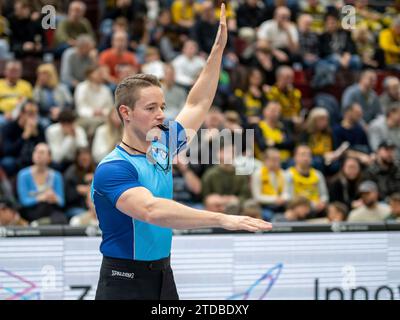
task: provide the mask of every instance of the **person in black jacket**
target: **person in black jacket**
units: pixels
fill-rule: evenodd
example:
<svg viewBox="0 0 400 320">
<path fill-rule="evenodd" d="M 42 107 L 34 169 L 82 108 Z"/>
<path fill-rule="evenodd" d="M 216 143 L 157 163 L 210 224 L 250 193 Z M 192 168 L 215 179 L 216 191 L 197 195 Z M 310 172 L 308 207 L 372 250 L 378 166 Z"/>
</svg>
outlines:
<svg viewBox="0 0 400 320">
<path fill-rule="evenodd" d="M 368 168 L 364 174 L 364 179 L 374 181 L 378 186 L 380 200 L 385 200 L 389 197 L 394 193 L 400 191 L 400 165 L 396 156 L 396 146 L 392 140 L 388 140 L 381 143 L 378 147 L 376 155 L 376 159 L 372 165 L 368 167 Z"/>
<path fill-rule="evenodd" d="M 347 157 L 344 161 L 341 169 L 339 173 L 332 180 L 328 187 L 329 191 L 329 198 L 332 203 L 337 201 L 345 204 L 349 208 L 354 209 L 361 205 L 361 201 L 359 197 L 358 190 L 359 185 L 362 179 L 361 162 L 360 164 L 359 160 L 353 157 Z"/>
<path fill-rule="evenodd" d="M 88 210 L 86 203 L 86 195 L 90 190 L 90 186 L 95 168 L 95 165 L 89 148 L 79 148 L 74 163 L 68 168 L 64 174 L 66 205 L 66 214 L 69 218 Z"/>
<path fill-rule="evenodd" d="M 197 43 L 199 47 L 199 51 L 208 55 L 211 51 L 218 29 L 219 25 L 218 21 L 215 16 L 215 7 L 212 1 L 204 1 L 202 4 L 202 9 L 201 14 L 199 18 L 194 25 L 191 32 L 191 36 Z M 233 53 L 231 41 L 228 39 L 226 51 Z"/>
<path fill-rule="evenodd" d="M 43 27 L 41 27 L 40 20 L 32 20 L 31 16 L 32 10 L 27 1 L 20 0 L 15 2 L 14 11 L 7 20 L 9 20 L 10 38 L 10 50 L 14 53 L 16 58 L 21 58 L 31 56 L 41 57 L 46 45 L 46 40 Z"/>
<path fill-rule="evenodd" d="M 2 154 L 1 165 L 10 177 L 16 174 L 18 170 L 32 164 L 32 154 L 35 146 L 40 142 L 45 142 L 44 129 L 39 122 L 38 107 L 36 103 L 32 100 L 28 99 L 23 104 L 19 115 L 17 119 L 6 124 L 2 130 Z"/>
<path fill-rule="evenodd" d="M 315 66 L 315 74 L 310 85 L 315 88 L 320 88 L 325 86 L 334 84 L 336 73 L 339 69 L 360 70 L 362 66 L 362 60 L 356 53 L 356 47 L 349 32 L 341 28 L 338 14 L 333 11 L 329 11 L 325 16 L 325 29 L 324 33 L 320 35 L 319 42 L 320 56 L 321 58 Z"/>
<path fill-rule="evenodd" d="M 237 21 L 237 26 L 239 29 L 244 27 L 257 28 L 264 20 L 264 16 L 262 8 L 260 8 L 258 4 L 259 0 L 246 0 L 243 4 L 239 5 L 236 13 Z"/>
</svg>

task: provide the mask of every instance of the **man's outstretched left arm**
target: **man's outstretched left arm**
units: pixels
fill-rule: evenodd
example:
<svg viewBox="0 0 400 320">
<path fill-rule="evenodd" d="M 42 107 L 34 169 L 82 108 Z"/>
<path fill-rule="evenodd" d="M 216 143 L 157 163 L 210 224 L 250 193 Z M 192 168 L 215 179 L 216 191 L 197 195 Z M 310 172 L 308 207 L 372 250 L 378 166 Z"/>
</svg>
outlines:
<svg viewBox="0 0 400 320">
<path fill-rule="evenodd" d="M 218 85 L 221 65 L 223 52 L 227 42 L 227 29 L 225 11 L 225 5 L 221 4 L 221 11 L 219 29 L 212 49 L 206 64 L 197 80 L 190 91 L 185 105 L 178 115 L 176 120 L 186 129 L 189 141 L 193 137 L 191 132 L 197 132 L 203 122 L 208 111 L 213 101 L 216 91 Z"/>
</svg>

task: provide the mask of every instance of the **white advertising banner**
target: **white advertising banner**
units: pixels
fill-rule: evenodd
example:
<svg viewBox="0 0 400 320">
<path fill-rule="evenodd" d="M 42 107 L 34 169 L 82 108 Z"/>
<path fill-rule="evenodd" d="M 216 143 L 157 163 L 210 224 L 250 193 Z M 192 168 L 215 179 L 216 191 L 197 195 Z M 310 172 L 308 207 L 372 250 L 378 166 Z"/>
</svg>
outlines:
<svg viewBox="0 0 400 320">
<path fill-rule="evenodd" d="M 322 300 L 331 299 L 400 299 L 400 232 L 394 231 L 388 232 L 305 233 L 259 234 L 178 235 L 173 237 L 172 265 L 179 294 L 181 299 L 243 300 L 292 299 Z M 0 299 L 14 300 L 61 299 L 73 300 L 78 299 L 94 299 L 101 259 L 99 251 L 100 237 L 17 237 L 15 238 L 0 238 Z"/>
</svg>

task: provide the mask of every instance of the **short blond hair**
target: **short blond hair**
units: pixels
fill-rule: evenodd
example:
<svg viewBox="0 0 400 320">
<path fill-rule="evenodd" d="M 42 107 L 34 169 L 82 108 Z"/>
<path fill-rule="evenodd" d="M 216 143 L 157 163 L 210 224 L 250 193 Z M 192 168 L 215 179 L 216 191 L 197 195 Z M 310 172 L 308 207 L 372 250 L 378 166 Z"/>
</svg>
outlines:
<svg viewBox="0 0 400 320">
<path fill-rule="evenodd" d="M 157 77 L 153 75 L 147 74 L 135 74 L 137 75 L 130 76 L 121 81 L 118 85 L 115 91 L 115 107 L 122 122 L 123 122 L 122 116 L 119 111 L 119 106 L 123 105 L 127 106 L 132 109 L 134 108 L 135 104 L 139 98 L 138 95 L 139 89 L 155 86 L 161 88 L 161 84 Z"/>
<path fill-rule="evenodd" d="M 37 73 L 45 72 L 49 74 L 50 80 L 49 86 L 53 88 L 57 86 L 59 83 L 58 74 L 56 69 L 54 65 L 50 63 L 44 63 L 46 64 L 41 64 L 37 69 Z"/>
</svg>

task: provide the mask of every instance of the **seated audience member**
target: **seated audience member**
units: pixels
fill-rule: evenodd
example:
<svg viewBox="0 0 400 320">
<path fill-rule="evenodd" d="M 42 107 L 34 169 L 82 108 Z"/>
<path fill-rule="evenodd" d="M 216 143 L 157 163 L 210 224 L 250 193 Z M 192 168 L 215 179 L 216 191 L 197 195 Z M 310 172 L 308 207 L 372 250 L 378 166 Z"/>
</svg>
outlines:
<svg viewBox="0 0 400 320">
<path fill-rule="evenodd" d="M 297 196 L 288 202 L 286 211 L 282 214 L 275 215 L 272 221 L 275 222 L 288 222 L 303 221 L 307 219 L 311 215 L 312 209 L 312 205 L 310 201 L 306 198 L 301 196 Z"/>
<path fill-rule="evenodd" d="M 205 171 L 213 166 L 219 150 L 215 146 L 215 140 L 219 139 L 221 131 L 224 129 L 225 119 L 224 115 L 218 107 L 212 106 L 207 113 L 203 124 L 196 136 L 192 141 L 189 148 L 188 153 L 192 160 L 189 164 L 191 168 L 200 178 L 204 175 Z"/>
<path fill-rule="evenodd" d="M 363 113 L 363 120 L 368 123 L 382 113 L 379 99 L 374 89 L 377 79 L 376 72 L 372 70 L 364 70 L 360 76 L 360 80 L 356 83 L 346 88 L 342 96 L 342 110 L 348 106 L 354 103 L 358 103 L 362 107 Z"/>
<path fill-rule="evenodd" d="M 400 190 L 400 170 L 399 159 L 396 159 L 395 146 L 391 141 L 383 141 L 379 146 L 376 154 L 376 158 L 374 162 L 368 167 L 364 173 L 364 179 L 373 180 L 378 186 L 380 199 L 384 200 L 393 193 Z"/>
<path fill-rule="evenodd" d="M 201 201 L 202 184 L 201 180 L 194 172 L 189 165 L 182 161 L 180 161 L 178 156 L 178 161 L 173 167 L 173 184 L 174 188 L 173 199 L 180 202 L 192 207 L 200 205 Z"/>
<path fill-rule="evenodd" d="M 399 222 L 400 222 L 400 193 L 398 192 L 396 192 L 391 195 L 389 199 L 389 203 L 391 211 L 389 217 L 388 215 L 387 220 L 393 220 Z"/>
<path fill-rule="evenodd" d="M 255 140 L 257 144 L 256 155 L 258 158 L 262 158 L 259 151 L 262 151 L 269 147 L 277 148 L 280 152 L 281 161 L 286 162 L 290 158 L 292 150 L 294 146 L 293 136 L 290 124 L 284 121 L 281 121 L 281 106 L 278 102 L 272 101 L 267 103 L 267 104 L 263 110 L 263 119 L 258 124 L 255 131 Z"/>
<path fill-rule="evenodd" d="M 164 62 L 161 61 L 161 59 L 159 51 L 156 47 L 149 47 L 146 49 L 145 56 L 145 63 L 143 64 L 141 69 L 143 73 L 155 75 L 158 79 L 163 79 L 165 75 L 164 74 L 165 66 Z"/>
<path fill-rule="evenodd" d="M 207 170 L 202 177 L 202 195 L 205 203 L 209 203 L 208 196 L 214 194 L 224 196 L 223 201 L 224 205 L 231 208 L 236 214 L 240 211 L 241 206 L 246 199 L 250 198 L 250 192 L 248 176 L 236 175 L 235 169 L 233 163 L 235 148 L 231 144 L 223 142 L 225 143 L 220 143 L 220 147 L 217 159 L 218 163 Z"/>
<path fill-rule="evenodd" d="M 12 114 L 14 110 L 17 106 L 23 99 L 27 99 L 32 98 L 32 88 L 31 84 L 27 80 L 21 79 L 22 73 L 22 63 L 16 60 L 12 60 L 7 62 L 5 66 L 4 73 L 5 78 L 0 79 L 0 126 L 6 122 L 12 120 L 13 116 Z"/>
<path fill-rule="evenodd" d="M 333 202 L 328 205 L 327 216 L 327 218 L 329 222 L 341 222 L 346 221 L 348 213 L 348 209 L 346 205 L 340 202 Z"/>
<path fill-rule="evenodd" d="M 297 52 L 299 44 L 299 38 L 298 31 L 295 24 L 290 21 L 291 15 L 290 9 L 284 6 L 280 6 L 275 9 L 273 19 L 263 22 L 259 27 L 257 33 L 257 38 L 261 40 L 266 40 L 271 44 L 271 49 L 279 53 L 281 62 L 285 62 L 287 63 L 291 61 L 291 55 Z"/>
<path fill-rule="evenodd" d="M 25 219 L 21 218 L 21 217 L 16 207 L 16 204 L 9 199 L 4 197 L 0 197 L 0 226 L 6 227 L 9 226 L 26 226 L 29 224 L 28 223 Z"/>
<path fill-rule="evenodd" d="M 355 28 L 365 27 L 364 26 L 373 32 L 379 32 L 382 28 L 382 22 L 383 14 L 375 10 L 369 5 L 373 1 L 365 0 L 355 0 L 354 5 L 356 16 L 355 14 L 356 23 Z"/>
<path fill-rule="evenodd" d="M 278 149 L 270 148 L 264 152 L 264 164 L 260 169 L 254 172 L 251 178 L 251 189 L 253 198 L 263 207 L 263 219 L 270 220 L 274 213 L 279 212 L 283 212 L 286 202 L 283 197 L 284 185 L 285 181 L 284 172 L 281 168 L 280 154 Z"/>
<path fill-rule="evenodd" d="M 328 64 L 333 67 L 335 71 L 340 68 L 354 70 L 359 70 L 361 67 L 361 59 L 357 54 L 355 44 L 351 37 L 351 33 L 341 27 L 341 23 L 338 16 L 335 12 L 331 11 L 325 15 L 325 24 L 324 31 L 320 37 L 320 51 L 323 62 Z"/>
<path fill-rule="evenodd" d="M 110 153 L 121 140 L 122 134 L 122 124 L 117 112 L 114 107 L 109 113 L 106 122 L 98 127 L 95 132 L 92 145 L 92 153 L 95 163 L 99 163 L 108 153 Z"/>
<path fill-rule="evenodd" d="M 64 50 L 71 46 L 75 46 L 78 36 L 84 34 L 88 34 L 94 38 L 94 34 L 92 26 L 89 20 L 85 18 L 86 8 L 86 4 L 81 1 L 73 1 L 69 3 L 67 17 L 61 21 L 59 23 L 56 29 L 55 36 L 55 41 L 56 47 L 55 52 L 57 56 L 61 56 Z"/>
<path fill-rule="evenodd" d="M 229 196 L 220 195 L 215 193 L 207 196 L 204 200 L 204 209 L 206 210 L 218 212 L 226 212 L 227 205 L 229 198 Z M 233 203 L 236 205 L 236 202 Z"/>
<path fill-rule="evenodd" d="M 381 222 L 385 220 L 390 214 L 390 207 L 386 204 L 378 202 L 379 194 L 378 187 L 374 181 L 366 180 L 360 184 L 359 188 L 359 192 L 361 196 L 362 205 L 357 208 L 350 211 L 348 218 L 348 222 Z"/>
<path fill-rule="evenodd" d="M 162 86 L 164 94 L 166 104 L 165 115 L 167 119 L 175 119 L 176 117 L 183 107 L 186 101 L 187 96 L 187 92 L 181 87 L 176 84 L 175 77 L 175 72 L 174 67 L 170 64 L 166 64 L 164 67 L 164 77 L 162 80 Z"/>
<path fill-rule="evenodd" d="M 388 109 L 385 116 L 383 115 L 372 121 L 370 124 L 368 132 L 369 142 L 371 147 L 374 152 L 377 150 L 379 145 L 384 142 L 390 141 L 395 145 L 397 157 L 400 159 L 400 104 L 399 106 Z"/>
<path fill-rule="evenodd" d="M 342 222 L 346 221 L 348 212 L 347 206 L 345 204 L 336 201 L 329 204 L 327 208 L 327 217 L 310 219 L 306 222 L 313 223 L 327 223 Z"/>
<path fill-rule="evenodd" d="M 309 15 L 312 17 L 311 30 L 311 31 L 315 33 L 320 34 L 323 32 L 324 28 L 324 23 L 325 17 L 327 10 L 327 6 L 321 3 L 323 1 L 315 0 L 307 0 L 305 1 L 301 1 L 301 12 L 305 15 Z"/>
<path fill-rule="evenodd" d="M 381 107 L 384 114 L 385 113 L 391 108 L 394 107 L 399 107 L 400 109 L 400 81 L 398 77 L 392 76 L 388 76 L 384 79 L 383 84 L 383 91 L 379 98 Z"/>
<path fill-rule="evenodd" d="M 128 41 L 132 40 L 129 33 L 129 29 L 132 24 L 126 17 L 120 16 L 113 20 L 102 20 L 100 28 L 101 32 L 98 50 L 101 52 L 112 47 L 112 37 L 114 33 L 119 31 L 123 31 L 128 33 Z M 126 0 L 121 0 L 124 1 Z"/>
<path fill-rule="evenodd" d="M 202 2 L 201 7 L 201 12 L 199 17 L 191 30 L 191 35 L 198 45 L 200 53 L 210 54 L 213 45 L 215 37 L 217 33 L 219 25 L 219 22 L 216 18 L 214 10 L 214 5 L 213 1 L 207 0 Z M 229 49 L 229 39 L 227 46 Z"/>
<path fill-rule="evenodd" d="M 80 214 L 73 216 L 70 220 L 69 225 L 73 227 L 99 226 L 99 223 L 97 217 L 96 212 L 93 201 L 91 199 L 91 195 L 89 191 L 85 196 L 85 199 L 86 207 L 89 208 L 85 211 L 80 213 Z"/>
<path fill-rule="evenodd" d="M 318 34 L 312 30 L 313 23 L 313 19 L 312 15 L 308 14 L 301 14 L 298 19 L 299 43 L 299 48 L 298 53 L 302 58 L 302 63 L 305 68 L 313 68 L 318 61 L 320 52 L 319 45 L 319 41 Z"/>
<path fill-rule="evenodd" d="M 44 143 L 39 143 L 35 148 L 32 157 L 33 161 L 33 165 L 20 170 L 17 177 L 17 188 L 19 200 L 22 206 L 21 213 L 24 218 L 30 222 L 45 218 L 47 221 L 41 220 L 43 224 L 63 224 L 67 223 L 67 219 L 61 209 L 65 203 L 63 183 L 62 175 L 49 167 L 51 160 L 51 155 L 49 147 Z"/>
<path fill-rule="evenodd" d="M 64 110 L 59 114 L 58 122 L 51 125 L 46 129 L 45 135 L 51 151 L 53 163 L 52 163 L 58 170 L 63 172 L 75 159 L 78 148 L 83 147 L 88 147 L 88 141 L 87 136 L 83 128 L 76 124 L 76 116 L 72 110 Z"/>
<path fill-rule="evenodd" d="M 240 213 L 240 215 L 249 216 L 258 219 L 263 219 L 262 210 L 261 206 L 259 204 L 256 200 L 250 199 L 249 199 L 244 202 L 243 207 Z"/>
<path fill-rule="evenodd" d="M 263 21 L 263 12 L 258 0 L 246 0 L 239 4 L 236 12 L 237 22 L 237 26 L 240 32 L 240 28 L 249 28 L 256 29 Z"/>
<path fill-rule="evenodd" d="M 349 31 L 343 29 L 339 20 L 338 13 L 329 10 L 325 16 L 325 23 L 324 32 L 319 36 L 320 59 L 315 66 L 315 70 L 311 85 L 314 88 L 321 88 L 330 85 L 334 85 L 336 80 L 336 72 L 341 69 L 346 70 L 360 70 L 362 66 L 361 58 L 357 54 L 356 47 Z"/>
<path fill-rule="evenodd" d="M 90 67 L 96 64 L 97 56 L 97 51 L 95 48 L 95 42 L 91 36 L 86 34 L 82 34 L 76 38 L 76 45 L 64 51 L 61 58 L 60 74 L 61 80 L 69 89 L 73 91 L 77 85 L 81 82 L 85 80 L 85 71 Z"/>
<path fill-rule="evenodd" d="M 170 9 L 166 8 L 161 9 L 157 18 L 152 28 L 150 28 L 149 34 L 150 40 L 150 45 L 159 47 L 161 56 L 163 60 L 169 63 L 180 53 L 180 48 L 183 40 L 180 34 L 179 26 L 172 23 L 172 19 Z"/>
<path fill-rule="evenodd" d="M 301 94 L 300 90 L 294 87 L 294 72 L 292 68 L 288 66 L 282 66 L 277 69 L 276 74 L 276 82 L 270 89 L 267 94 L 268 101 L 275 101 L 279 102 L 282 108 L 282 117 L 284 120 L 291 121 L 295 124 L 299 124 L 303 122 L 303 120 L 300 115 L 302 107 L 301 102 Z"/>
<path fill-rule="evenodd" d="M 40 19 L 35 20 L 31 17 L 34 15 L 31 5 L 28 1 L 18 0 L 14 4 L 14 11 L 8 18 L 10 34 L 9 32 L 10 51 L 13 52 L 16 58 L 35 57 L 41 57 L 46 48 L 46 39 L 44 29 L 42 28 Z"/>
<path fill-rule="evenodd" d="M 119 82 L 118 76 L 119 68 L 124 65 L 128 65 L 132 66 L 135 70 L 136 73 L 139 69 L 139 65 L 136 56 L 132 52 L 128 51 L 128 36 L 127 32 L 123 31 L 118 31 L 113 34 L 112 43 L 112 47 L 101 52 L 99 56 L 99 64 L 107 67 L 107 71 L 106 81 L 115 84 Z"/>
<path fill-rule="evenodd" d="M 344 151 L 339 148 L 334 150 L 332 131 L 330 127 L 329 114 L 325 108 L 318 107 L 311 109 L 305 124 L 305 130 L 300 139 L 302 143 L 310 146 L 313 157 L 312 166 L 325 174 L 331 175 L 335 173 L 339 170 L 339 164 L 338 160 L 342 155 Z"/>
<path fill-rule="evenodd" d="M 311 167 L 312 155 L 310 147 L 306 145 L 300 145 L 296 147 L 294 154 L 294 166 L 287 169 L 285 176 L 285 183 L 283 197 L 286 201 L 295 197 L 300 196 L 307 198 L 311 203 L 314 211 L 318 214 L 322 214 L 329 200 L 328 190 L 326 184 L 323 174 L 319 171 Z"/>
<path fill-rule="evenodd" d="M 2 129 L 2 156 L 0 163 L 3 168 L 6 172 L 8 176 L 14 176 L 18 170 L 32 164 L 32 153 L 35 146 L 37 143 L 45 141 L 44 127 L 39 123 L 38 108 L 37 104 L 32 100 L 27 100 L 21 105 L 19 114 L 15 120 L 6 124 Z"/>
<path fill-rule="evenodd" d="M 197 9 L 195 1 L 191 0 L 174 0 L 171 6 L 172 22 L 180 27 L 183 33 L 188 33 L 195 23 L 195 19 L 198 8 Z"/>
<path fill-rule="evenodd" d="M 362 179 L 362 171 L 361 164 L 358 159 L 351 157 L 346 157 L 344 161 L 341 169 L 339 173 L 334 177 L 332 179 L 329 185 L 329 193 L 330 201 L 335 202 L 340 202 L 346 205 L 348 208 L 353 209 L 358 207 L 362 204 L 359 198 L 358 189 Z"/>
<path fill-rule="evenodd" d="M 249 50 L 245 51 L 242 55 L 243 63 L 249 66 L 257 69 L 262 72 L 264 81 L 269 86 L 273 85 L 276 81 L 276 72 L 279 66 L 284 63 L 279 61 L 279 56 L 271 47 L 267 40 L 257 40 L 253 45 L 249 47 Z"/>
<path fill-rule="evenodd" d="M 176 83 L 186 89 L 190 89 L 196 80 L 204 66 L 206 62 L 205 59 L 198 54 L 198 46 L 196 42 L 192 40 L 187 40 L 184 44 L 181 54 L 176 57 L 172 62 L 172 64 L 175 70 L 176 78 Z"/>
<path fill-rule="evenodd" d="M 373 33 L 365 26 L 360 26 L 355 28 L 352 32 L 352 38 L 355 44 L 357 53 L 360 57 L 364 68 L 378 68 L 382 63 L 380 58 L 379 60 L 378 52 L 376 46 L 376 41 Z"/>
<path fill-rule="evenodd" d="M 267 97 L 263 89 L 264 80 L 263 82 L 263 76 L 259 69 L 255 68 L 251 68 L 248 73 L 246 83 L 243 89 L 236 88 L 234 92 L 235 96 L 234 101 L 235 109 L 242 117 L 243 122 L 251 124 L 257 124 L 261 119 L 262 110 L 265 105 L 267 101 Z"/>
<path fill-rule="evenodd" d="M 86 80 L 78 84 L 74 93 L 75 108 L 78 116 L 78 124 L 83 127 L 90 137 L 93 135 L 96 128 L 101 124 L 105 122 L 106 118 L 113 106 L 113 98 L 111 90 L 104 84 L 104 78 L 101 69 L 97 66 L 93 66 L 88 69 L 86 73 Z"/>
<path fill-rule="evenodd" d="M 89 148 L 78 148 L 76 155 L 75 162 L 65 171 L 64 175 L 65 193 L 66 205 L 65 205 L 67 217 L 71 217 L 81 213 L 87 210 L 86 203 L 86 194 L 90 191 L 90 187 L 95 167 L 90 150 Z"/>
<path fill-rule="evenodd" d="M 386 66 L 395 70 L 400 70 L 400 17 L 398 16 L 393 21 L 390 27 L 381 31 L 379 35 L 379 44 L 380 48 L 384 51 L 385 61 Z"/>
<path fill-rule="evenodd" d="M 37 70 L 37 79 L 33 94 L 33 99 L 38 103 L 41 120 L 45 127 L 46 127 L 52 123 L 57 121 L 59 114 L 63 109 L 71 107 L 73 102 L 72 97 L 67 87 L 59 83 L 57 72 L 55 66 L 49 63 L 40 65 Z"/>
<path fill-rule="evenodd" d="M 358 103 L 353 103 L 353 104 L 344 109 L 343 119 L 340 123 L 335 125 L 333 128 L 334 148 L 336 149 L 340 147 L 343 143 L 348 142 L 349 146 L 349 149 L 346 153 L 347 156 L 352 156 L 358 158 L 363 164 L 367 165 L 371 163 L 373 159 L 370 155 L 371 151 L 365 129 L 360 123 L 363 116 L 363 111 L 361 107 Z"/>
</svg>

